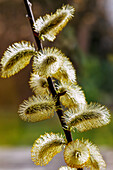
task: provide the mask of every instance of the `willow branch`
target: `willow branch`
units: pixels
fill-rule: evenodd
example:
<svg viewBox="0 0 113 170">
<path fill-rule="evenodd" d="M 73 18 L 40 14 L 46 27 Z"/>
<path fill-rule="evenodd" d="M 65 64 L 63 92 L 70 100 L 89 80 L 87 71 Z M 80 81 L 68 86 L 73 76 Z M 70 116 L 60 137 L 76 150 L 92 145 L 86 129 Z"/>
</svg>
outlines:
<svg viewBox="0 0 113 170">
<path fill-rule="evenodd" d="M 49 89 L 52 94 L 53 98 L 57 99 L 56 100 L 56 105 L 57 111 L 56 111 L 60 121 L 66 137 L 67 141 L 70 142 L 72 141 L 72 137 L 71 132 L 65 129 L 64 128 L 66 124 L 63 120 L 62 118 L 63 114 L 62 108 L 60 102 L 60 96 L 64 94 L 57 94 L 53 85 L 53 83 L 51 77 L 48 77 L 47 82 L 48 80 L 49 88 Z M 24 4 L 25 4 L 29 20 L 33 33 L 33 34 L 35 38 L 36 44 L 37 44 L 38 50 L 42 50 L 42 44 L 39 38 L 39 34 L 35 32 L 34 28 L 33 26 L 35 21 L 34 16 L 32 10 L 32 4 L 28 1 L 30 0 L 24 0 Z M 82 168 L 78 168 L 78 170 L 82 170 Z M 64 93 L 65 95 L 65 92 Z"/>
<path fill-rule="evenodd" d="M 26 8 L 29 20 L 33 33 L 33 34 L 35 38 L 38 49 L 38 50 L 42 50 L 42 45 L 40 40 L 38 36 L 38 32 L 37 35 L 35 31 L 34 32 L 34 27 L 33 27 L 35 20 L 34 21 L 34 16 L 32 10 L 32 4 L 28 1 L 30 0 L 24 0 L 24 1 Z M 56 100 L 56 105 L 57 111 L 56 111 L 61 123 L 62 127 L 64 127 L 66 125 L 62 118 L 63 114 L 62 108 L 60 102 L 60 95 L 57 95 L 57 94 L 54 88 L 53 83 L 51 78 L 50 77 L 47 79 L 49 84 L 49 89 L 52 94 L 53 97 L 56 97 L 57 101 Z M 72 139 L 70 131 L 63 129 L 66 136 L 67 141 L 70 142 L 72 141 Z"/>
</svg>

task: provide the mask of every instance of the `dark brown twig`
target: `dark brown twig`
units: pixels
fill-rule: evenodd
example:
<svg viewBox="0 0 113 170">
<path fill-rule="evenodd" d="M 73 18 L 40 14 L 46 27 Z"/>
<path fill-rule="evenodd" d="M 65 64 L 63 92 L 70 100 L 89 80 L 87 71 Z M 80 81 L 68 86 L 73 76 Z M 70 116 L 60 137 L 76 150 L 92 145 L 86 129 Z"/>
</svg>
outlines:
<svg viewBox="0 0 113 170">
<path fill-rule="evenodd" d="M 38 49 L 38 50 L 42 50 L 42 44 L 40 39 L 39 38 L 39 34 L 35 32 L 34 27 L 35 26 L 33 26 L 35 21 L 34 16 L 32 10 L 32 4 L 28 1 L 30 0 L 24 0 L 24 3 L 26 7 L 27 12 L 27 16 L 29 20 L 33 33 L 35 39 Z"/>
<path fill-rule="evenodd" d="M 52 94 L 56 101 L 56 105 L 57 111 L 56 111 L 62 126 L 63 127 L 67 126 L 65 125 L 67 124 L 63 121 L 62 116 L 63 118 L 63 113 L 62 108 L 60 102 L 60 97 L 56 92 L 53 85 L 52 80 L 49 76 L 47 80 L 48 81 L 49 87 L 50 90 Z M 71 142 L 72 140 L 71 132 L 63 128 L 66 138 L 68 142 Z"/>
</svg>

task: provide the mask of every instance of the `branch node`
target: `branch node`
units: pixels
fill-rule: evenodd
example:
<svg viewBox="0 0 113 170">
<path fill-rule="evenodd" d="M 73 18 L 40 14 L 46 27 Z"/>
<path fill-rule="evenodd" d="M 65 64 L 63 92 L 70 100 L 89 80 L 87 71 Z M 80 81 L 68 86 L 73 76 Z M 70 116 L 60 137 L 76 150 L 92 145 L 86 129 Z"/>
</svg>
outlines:
<svg viewBox="0 0 113 170">
<path fill-rule="evenodd" d="M 31 4 L 29 0 L 28 1 L 29 8 L 30 7 L 32 7 L 32 2 Z"/>
<path fill-rule="evenodd" d="M 59 93 L 58 94 L 59 97 L 65 95 L 66 91 Z"/>
</svg>

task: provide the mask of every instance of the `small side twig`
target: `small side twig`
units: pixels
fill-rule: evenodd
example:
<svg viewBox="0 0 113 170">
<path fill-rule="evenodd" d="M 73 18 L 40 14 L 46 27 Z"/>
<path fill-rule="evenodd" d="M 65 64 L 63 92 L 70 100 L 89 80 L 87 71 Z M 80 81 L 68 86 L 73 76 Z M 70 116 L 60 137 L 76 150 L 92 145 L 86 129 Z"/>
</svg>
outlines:
<svg viewBox="0 0 113 170">
<path fill-rule="evenodd" d="M 59 93 L 58 94 L 59 97 L 65 95 L 66 91 Z"/>
</svg>

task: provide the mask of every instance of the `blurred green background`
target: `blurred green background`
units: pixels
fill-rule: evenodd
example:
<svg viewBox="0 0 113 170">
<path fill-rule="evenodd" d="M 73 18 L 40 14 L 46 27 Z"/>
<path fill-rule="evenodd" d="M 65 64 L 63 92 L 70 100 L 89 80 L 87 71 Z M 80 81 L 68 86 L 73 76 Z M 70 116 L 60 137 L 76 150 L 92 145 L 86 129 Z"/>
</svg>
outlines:
<svg viewBox="0 0 113 170">
<path fill-rule="evenodd" d="M 62 0 L 57 1 L 49 0 L 32 0 L 34 14 L 36 18 L 44 15 L 47 13 L 55 12 L 57 8 L 59 8 L 64 4 L 69 3 L 75 7 L 75 17 L 68 24 L 58 36 L 54 43 L 48 42 L 47 41 L 42 44 L 45 46 L 55 46 L 62 50 L 70 59 L 72 61 L 77 73 L 77 77 L 78 83 L 84 91 L 88 103 L 93 102 L 97 102 L 107 106 L 112 114 L 113 110 L 113 0 L 109 1 L 109 0 Z M 32 63 L 17 74 L 7 79 L 0 79 L 0 145 L 8 146 L 27 145 L 32 145 L 35 140 L 42 134 L 46 132 L 62 132 L 61 126 L 57 117 L 56 114 L 52 119 L 41 122 L 35 123 L 30 123 L 22 121 L 19 117 L 17 112 L 19 104 L 21 104 L 25 98 L 26 99 L 33 94 L 30 88 L 28 83 L 30 74 L 32 71 L 31 67 Z M 34 38 L 30 27 L 28 19 L 26 17 L 26 10 L 24 4 L 22 0 L 0 0 L 0 58 L 2 57 L 3 53 L 7 48 L 10 44 L 23 40 L 34 42 Z M 113 146 L 113 120 L 111 123 L 107 126 L 81 133 L 75 131 L 73 134 L 74 139 L 84 137 L 85 139 L 88 138 L 96 144 L 101 145 Z"/>
</svg>

